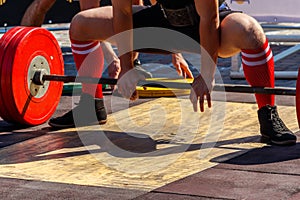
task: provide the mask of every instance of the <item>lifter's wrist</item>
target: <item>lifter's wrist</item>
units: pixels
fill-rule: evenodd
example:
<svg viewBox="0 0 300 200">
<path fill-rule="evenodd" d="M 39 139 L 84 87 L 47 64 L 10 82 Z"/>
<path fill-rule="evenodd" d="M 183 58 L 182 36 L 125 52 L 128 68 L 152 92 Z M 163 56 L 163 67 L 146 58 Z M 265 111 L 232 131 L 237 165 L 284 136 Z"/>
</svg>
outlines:
<svg viewBox="0 0 300 200">
<path fill-rule="evenodd" d="M 120 57 L 122 72 L 124 68 L 124 71 L 128 71 L 132 69 L 133 69 L 134 66 L 133 61 L 133 53 L 131 52 L 127 52 L 129 53 L 124 54 L 121 56 Z"/>
</svg>

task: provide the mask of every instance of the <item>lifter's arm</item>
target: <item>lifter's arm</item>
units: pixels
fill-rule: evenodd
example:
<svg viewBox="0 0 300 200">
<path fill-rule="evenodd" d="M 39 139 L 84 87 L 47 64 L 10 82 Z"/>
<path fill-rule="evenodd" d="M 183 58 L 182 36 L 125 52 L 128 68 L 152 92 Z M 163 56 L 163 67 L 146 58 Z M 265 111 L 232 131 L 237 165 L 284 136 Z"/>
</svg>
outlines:
<svg viewBox="0 0 300 200">
<path fill-rule="evenodd" d="M 218 0 L 195 0 L 196 10 L 200 17 L 200 24 L 199 29 L 201 48 L 201 74 L 194 81 L 193 85 L 193 89 L 191 92 L 190 99 L 193 104 L 194 111 L 197 111 L 198 107 L 198 102 L 200 107 L 200 111 L 204 112 L 204 101 L 205 96 L 209 107 L 211 107 L 211 98 L 210 93 L 212 89 L 214 80 L 214 76 L 216 68 L 216 64 L 218 55 L 219 39 L 219 21 Z"/>
<path fill-rule="evenodd" d="M 121 73 L 123 74 L 127 71 L 133 68 L 133 60 L 132 56 L 133 44 L 133 39 L 132 30 L 133 26 L 132 17 L 132 0 L 112 0 L 113 8 L 113 27 L 115 31 L 115 35 L 116 34 L 122 33 L 122 37 L 118 37 L 117 40 L 117 44 L 121 61 L 122 71 Z M 125 32 L 126 30 L 126 34 L 123 34 Z"/>
</svg>

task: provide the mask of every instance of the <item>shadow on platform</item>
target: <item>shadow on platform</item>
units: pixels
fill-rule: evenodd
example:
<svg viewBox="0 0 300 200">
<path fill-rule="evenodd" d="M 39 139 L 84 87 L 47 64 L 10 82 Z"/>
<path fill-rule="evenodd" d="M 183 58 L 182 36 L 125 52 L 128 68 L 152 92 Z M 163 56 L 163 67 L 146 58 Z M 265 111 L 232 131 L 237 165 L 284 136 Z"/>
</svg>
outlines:
<svg viewBox="0 0 300 200">
<path fill-rule="evenodd" d="M 201 143 L 195 144 L 183 143 L 175 143 L 165 140 L 158 140 L 156 141 L 147 135 L 138 133 L 127 133 L 111 131 L 71 131 L 65 132 L 61 131 L 55 132 L 49 132 L 49 127 L 38 130 L 23 132 L 13 132 L 9 134 L 0 135 L 0 141 L 8 147 L 0 149 L 0 164 L 7 164 L 31 162 L 36 161 L 78 156 L 89 154 L 105 152 L 115 157 L 123 158 L 142 157 L 155 157 L 173 154 L 179 154 L 188 151 L 196 151 L 209 148 L 225 148 L 224 145 L 256 142 L 259 137 L 255 136 L 220 141 L 215 143 Z M 162 148 L 157 148 L 158 145 L 168 145 Z M 231 148 L 238 151 L 244 148 Z M 98 148 L 89 149 L 90 146 L 95 146 Z M 14 144 L 15 145 L 7 146 L 10 144 Z"/>
<path fill-rule="evenodd" d="M 15 124 L 12 124 L 2 120 L 0 120 L 0 148 L 1 148 L 18 143 L 24 141 L 37 137 L 41 136 L 49 132 L 49 129 L 41 129 L 40 127 L 36 127 L 30 128 L 27 126 Z"/>
<path fill-rule="evenodd" d="M 300 158 L 300 143 L 296 143 L 296 145 L 288 146 L 266 146 L 261 148 L 255 149 L 252 150 L 247 153 L 234 158 L 223 162 L 222 156 L 220 157 L 215 158 L 210 161 L 215 162 L 217 162 L 226 164 L 239 165 L 257 165 L 264 164 L 277 163 L 287 161 L 295 160 Z"/>
<path fill-rule="evenodd" d="M 107 138 L 101 141 L 97 140 L 89 144 L 85 143 L 83 145 L 81 133 L 76 131 L 62 132 L 48 133 L 50 128 L 45 128 L 38 131 L 18 132 L 4 135 L 0 135 L 0 140 L 6 148 L 0 150 L 0 164 L 9 164 L 30 162 L 42 160 L 56 159 L 60 158 L 71 157 L 94 153 L 106 152 L 110 153 L 111 147 L 117 147 L 125 151 L 135 153 L 145 153 L 157 150 L 156 149 L 156 142 L 149 137 L 145 135 L 133 133 L 128 134 L 124 133 L 110 131 L 90 132 L 85 137 L 91 136 L 93 140 L 95 135 L 102 139 Z M 96 145 L 101 148 L 94 150 L 90 150 L 86 148 L 81 148 L 89 145 Z M 53 153 L 60 150 L 66 151 L 65 152 Z M 73 148 L 80 148 L 79 151 Z M 15 144 L 11 146 L 7 146 L 10 144 Z"/>
<path fill-rule="evenodd" d="M 237 156 L 232 159 L 224 161 L 223 156 L 218 157 L 211 160 L 213 162 L 223 163 L 226 164 L 244 166 L 257 165 L 261 165 L 273 163 L 278 163 L 280 162 L 296 160 L 300 158 L 300 144 L 299 142 L 294 145 L 286 146 L 282 146 L 270 145 L 259 148 L 253 149 L 245 154 Z M 300 136 L 300 132 L 299 130 L 296 134 L 299 139 Z"/>
</svg>

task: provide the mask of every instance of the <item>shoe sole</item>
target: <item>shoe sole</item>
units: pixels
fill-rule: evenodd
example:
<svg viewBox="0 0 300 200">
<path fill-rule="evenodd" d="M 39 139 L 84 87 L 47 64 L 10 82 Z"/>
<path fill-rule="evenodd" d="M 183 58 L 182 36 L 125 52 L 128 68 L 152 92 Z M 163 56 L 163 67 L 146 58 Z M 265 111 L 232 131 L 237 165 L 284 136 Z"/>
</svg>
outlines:
<svg viewBox="0 0 300 200">
<path fill-rule="evenodd" d="M 279 142 L 281 141 L 275 141 L 273 140 L 269 137 L 265 135 L 262 135 L 261 138 L 261 143 L 272 144 L 283 146 L 288 145 L 292 145 L 296 144 L 296 140 L 290 140 Z"/>
<path fill-rule="evenodd" d="M 48 125 L 55 129 L 63 129 L 70 128 L 74 128 L 76 127 L 75 124 L 70 125 L 56 124 L 49 122 L 48 121 Z M 96 125 L 101 125 L 106 124 L 107 120 L 101 120 L 100 122 L 99 120 L 97 124 L 97 122 L 88 124 L 78 125 L 76 126 L 79 127 L 87 126 Z"/>
</svg>

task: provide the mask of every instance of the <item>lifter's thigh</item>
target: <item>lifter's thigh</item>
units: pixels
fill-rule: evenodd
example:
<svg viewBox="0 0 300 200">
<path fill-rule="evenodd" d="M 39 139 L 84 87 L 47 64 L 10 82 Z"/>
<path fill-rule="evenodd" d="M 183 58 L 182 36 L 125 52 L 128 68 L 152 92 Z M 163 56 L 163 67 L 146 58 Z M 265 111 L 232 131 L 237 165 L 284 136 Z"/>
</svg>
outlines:
<svg viewBox="0 0 300 200">
<path fill-rule="evenodd" d="M 70 28 L 70 37 L 75 40 L 82 41 L 97 40 L 102 41 L 114 35 L 113 21 L 112 18 L 113 18 L 112 13 L 112 7 L 110 6 L 105 6 L 107 7 L 102 7 L 86 10 L 79 13 L 74 16 L 71 23 Z"/>
</svg>

